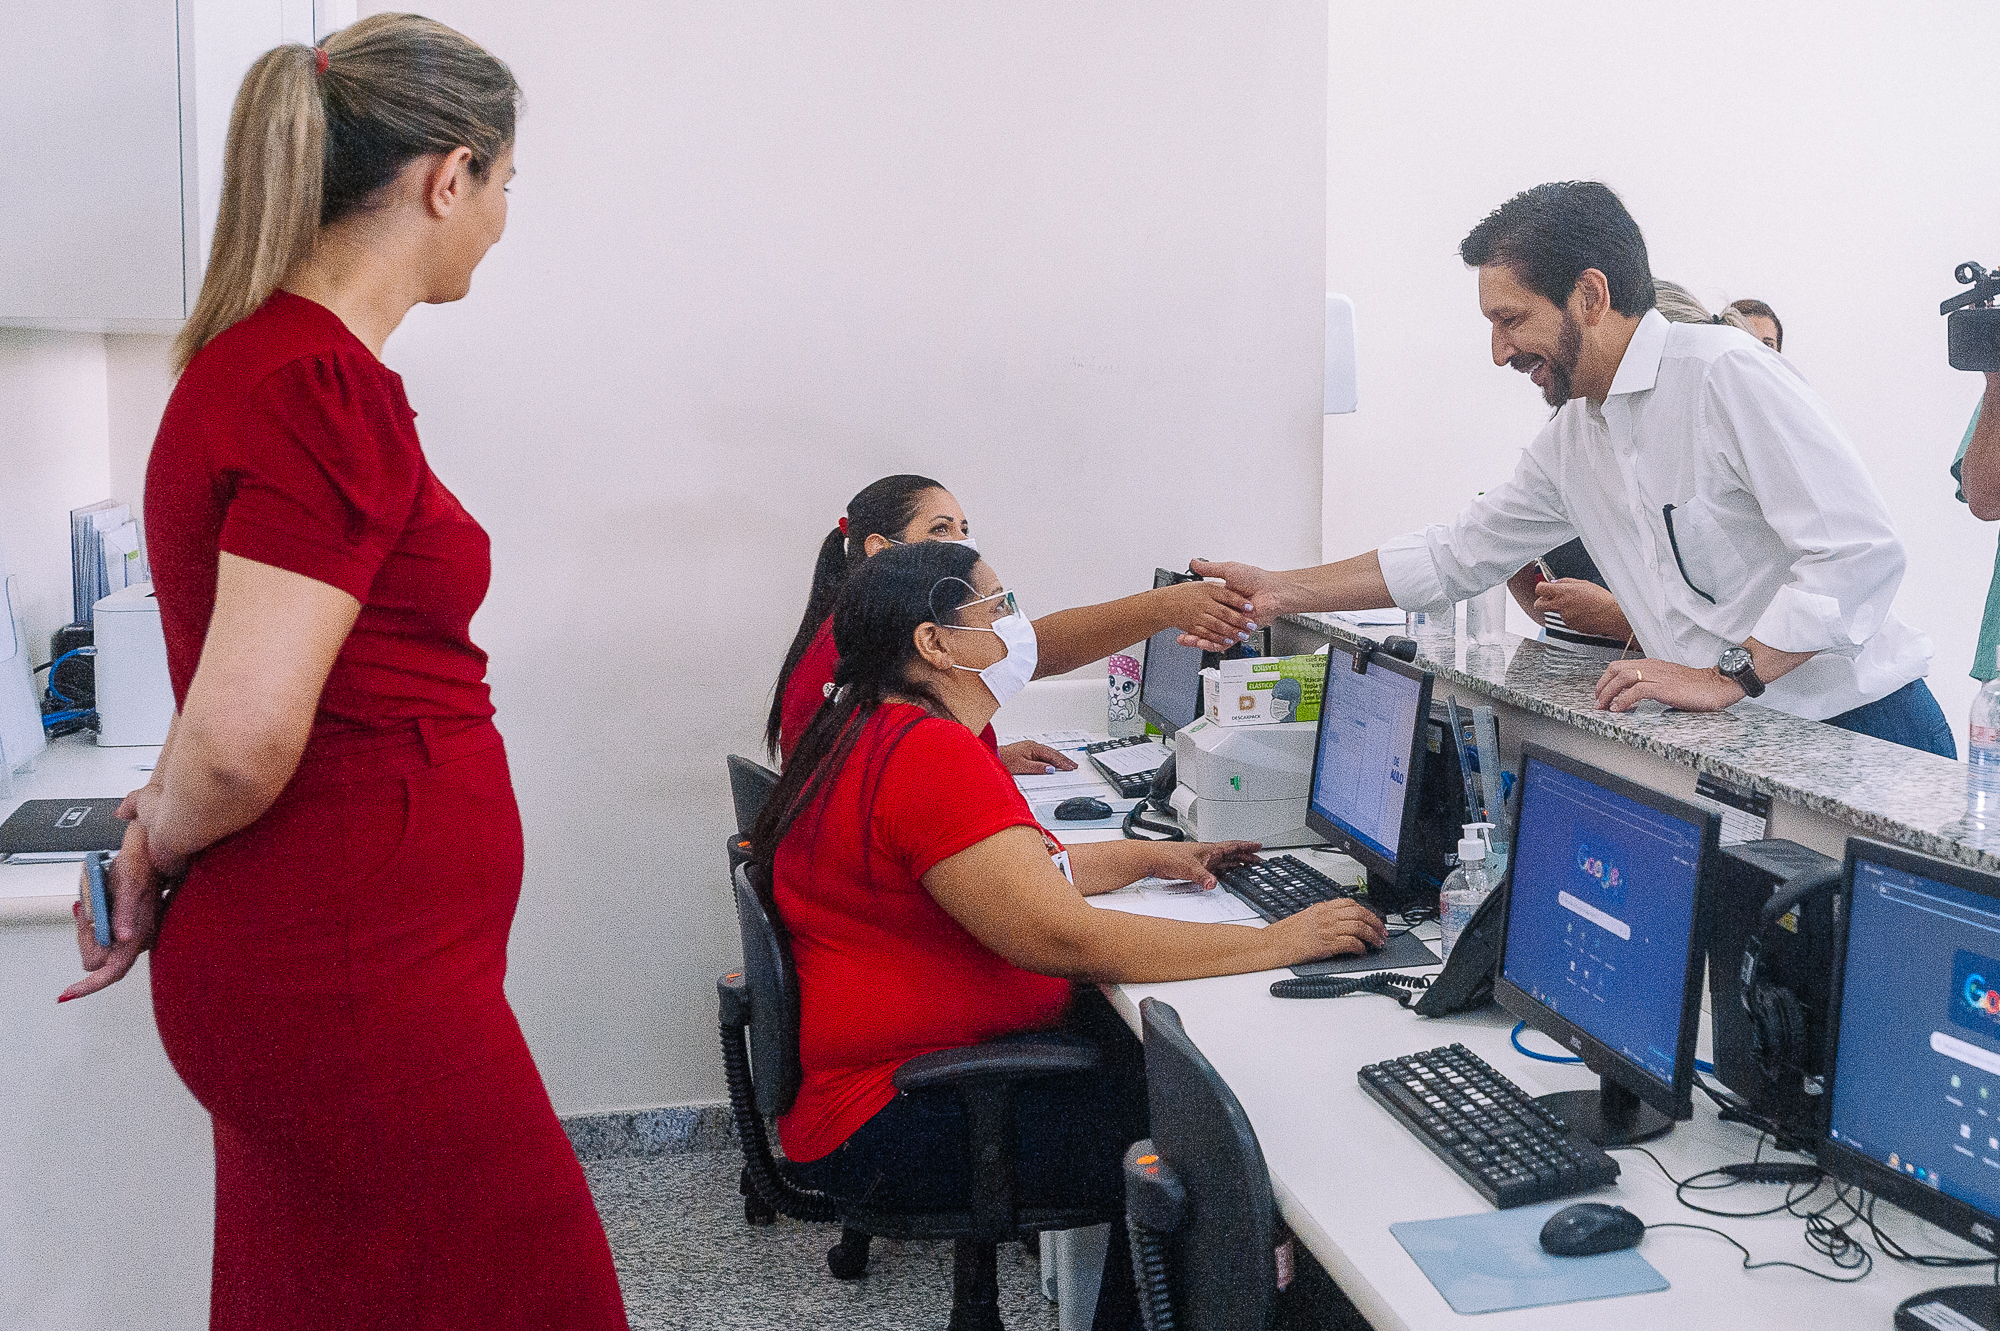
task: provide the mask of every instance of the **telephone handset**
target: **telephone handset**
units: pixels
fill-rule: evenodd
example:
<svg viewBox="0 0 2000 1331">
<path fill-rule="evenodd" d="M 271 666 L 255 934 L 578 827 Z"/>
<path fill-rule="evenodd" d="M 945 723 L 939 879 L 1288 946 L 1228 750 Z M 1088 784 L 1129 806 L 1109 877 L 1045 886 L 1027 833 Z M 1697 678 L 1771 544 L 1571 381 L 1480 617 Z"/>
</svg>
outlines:
<svg viewBox="0 0 2000 1331">
<path fill-rule="evenodd" d="M 1177 767 L 1175 755 L 1171 754 L 1154 773 L 1150 794 L 1126 814 L 1122 827 L 1125 836 L 1134 839 L 1176 841 L 1189 839 L 1173 816 L 1170 801 L 1177 784 Z"/>
</svg>

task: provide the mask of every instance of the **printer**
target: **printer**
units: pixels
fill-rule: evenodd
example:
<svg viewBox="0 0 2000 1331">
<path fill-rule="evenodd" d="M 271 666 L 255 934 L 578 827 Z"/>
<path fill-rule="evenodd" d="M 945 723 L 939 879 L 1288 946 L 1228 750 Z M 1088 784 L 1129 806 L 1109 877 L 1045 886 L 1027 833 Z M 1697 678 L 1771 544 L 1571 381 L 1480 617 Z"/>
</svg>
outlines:
<svg viewBox="0 0 2000 1331">
<path fill-rule="evenodd" d="M 150 583 L 132 584 L 97 601 L 93 608 L 95 655 L 95 693 L 99 724 L 97 743 L 101 746 L 155 746 L 164 744 L 176 709 L 171 689 L 159 606 Z"/>
<path fill-rule="evenodd" d="M 1179 730 L 1176 740 L 1177 787 L 1170 802 L 1182 825 L 1199 841 L 1252 840 L 1269 847 L 1316 845 L 1325 839 L 1306 827 L 1306 809 L 1318 727 L 1317 721 L 1224 727 L 1204 716 Z"/>
</svg>

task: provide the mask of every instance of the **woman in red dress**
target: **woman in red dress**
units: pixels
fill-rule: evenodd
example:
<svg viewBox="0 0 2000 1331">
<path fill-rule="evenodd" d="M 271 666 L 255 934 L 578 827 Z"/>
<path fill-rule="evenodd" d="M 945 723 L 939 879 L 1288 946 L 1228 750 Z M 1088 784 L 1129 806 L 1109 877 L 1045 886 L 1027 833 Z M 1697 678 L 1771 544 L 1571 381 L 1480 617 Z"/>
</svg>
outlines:
<svg viewBox="0 0 2000 1331">
<path fill-rule="evenodd" d="M 251 67 L 233 112 L 215 246 L 198 305 L 175 348 L 182 370 L 148 463 L 147 526 L 178 713 L 151 782 L 126 801 L 131 826 L 112 869 L 114 943 L 103 950 L 79 927 L 86 977 L 62 996 L 73 999 L 119 979 L 149 945 L 155 1017 L 171 1062 L 214 1121 L 216 1208 L 211 1327 L 236 1328 L 621 1328 L 627 1325 L 604 1230 L 501 987 L 522 870 L 521 830 L 479 651 L 466 634 L 490 578 L 488 537 L 428 468 L 399 377 L 379 361 L 385 341 L 413 305 L 457 300 L 504 227 L 518 89 L 506 66 L 449 27 L 407 15 L 377 15 L 311 46 L 280 46 Z"/>
</svg>

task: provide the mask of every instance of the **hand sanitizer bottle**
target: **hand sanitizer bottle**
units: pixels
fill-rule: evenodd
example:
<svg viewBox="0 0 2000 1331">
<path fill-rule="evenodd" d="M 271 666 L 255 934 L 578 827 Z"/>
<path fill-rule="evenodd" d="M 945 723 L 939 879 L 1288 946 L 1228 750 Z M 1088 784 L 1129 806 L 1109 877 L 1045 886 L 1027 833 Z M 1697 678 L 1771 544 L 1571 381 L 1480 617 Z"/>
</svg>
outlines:
<svg viewBox="0 0 2000 1331">
<path fill-rule="evenodd" d="M 1458 866 L 1452 870 L 1442 885 L 1440 902 L 1441 950 L 1447 962 L 1461 933 L 1494 888 L 1487 867 L 1487 837 L 1495 826 L 1490 823 L 1471 823 L 1463 826 L 1464 836 L 1458 844 Z"/>
</svg>

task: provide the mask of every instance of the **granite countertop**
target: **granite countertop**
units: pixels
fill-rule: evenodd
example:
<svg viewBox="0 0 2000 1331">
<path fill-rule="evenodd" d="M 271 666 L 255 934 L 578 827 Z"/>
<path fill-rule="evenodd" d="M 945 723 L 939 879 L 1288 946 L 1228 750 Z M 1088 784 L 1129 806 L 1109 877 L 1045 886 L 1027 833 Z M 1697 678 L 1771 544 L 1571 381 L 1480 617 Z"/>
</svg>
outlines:
<svg viewBox="0 0 2000 1331">
<path fill-rule="evenodd" d="M 1418 638 L 1420 658 L 1440 683 L 1530 712 L 1782 799 L 1852 826 L 1858 833 L 1990 871 L 2000 871 L 2000 855 L 1979 849 L 1964 837 L 1965 767 L 1960 763 L 1745 702 L 1720 713 L 1642 712 L 1614 714 L 1596 708 L 1594 688 L 1605 661 L 1509 634 L 1498 646 L 1471 646 L 1461 634 L 1453 640 L 1439 635 Z M 1398 629 L 1363 629 L 1320 613 L 1283 616 L 1296 627 L 1348 644 L 1376 640 Z"/>
</svg>

